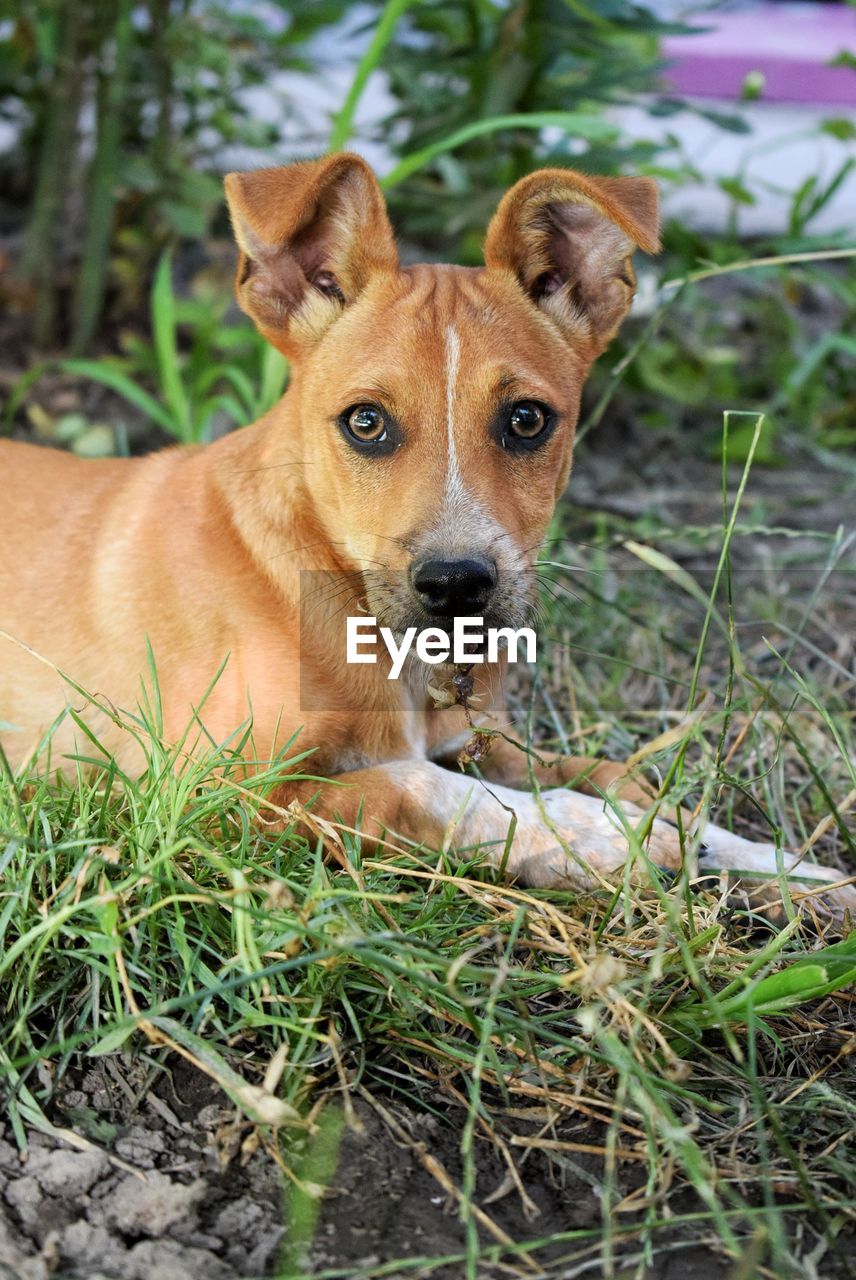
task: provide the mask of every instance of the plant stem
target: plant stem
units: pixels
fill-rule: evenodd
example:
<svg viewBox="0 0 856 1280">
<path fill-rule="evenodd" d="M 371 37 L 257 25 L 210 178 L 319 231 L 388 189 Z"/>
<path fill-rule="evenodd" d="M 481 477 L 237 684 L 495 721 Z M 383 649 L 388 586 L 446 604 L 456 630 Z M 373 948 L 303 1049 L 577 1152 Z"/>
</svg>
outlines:
<svg viewBox="0 0 856 1280">
<path fill-rule="evenodd" d="M 53 6 L 59 30 L 58 49 L 52 80 L 46 90 L 47 102 L 28 235 L 22 263 L 22 274 L 31 284 L 35 293 L 33 340 L 37 348 L 44 349 L 54 342 L 56 334 L 58 266 L 58 239 L 74 146 L 80 91 L 80 55 L 85 16 L 85 4 L 56 1 Z"/>
<path fill-rule="evenodd" d="M 771 256 L 754 259 L 745 259 L 720 266 L 705 268 L 683 277 L 664 282 L 661 288 L 670 290 L 703 280 L 727 274 L 744 271 L 761 267 L 840 259 L 856 258 L 856 247 L 851 248 L 832 249 Z"/>
<path fill-rule="evenodd" d="M 92 164 L 86 226 L 80 268 L 75 296 L 71 348 L 74 355 L 80 355 L 89 345 L 102 310 L 113 225 L 116 175 L 122 136 L 123 114 L 133 33 L 131 0 L 117 0 L 116 8 L 98 6 L 105 21 L 98 78 L 96 136 L 96 149 Z M 103 45 L 112 41 L 113 47 L 112 61 Z"/>
<path fill-rule="evenodd" d="M 387 0 L 376 29 L 368 48 L 358 64 L 353 80 L 341 110 L 335 114 L 329 141 L 329 151 L 334 152 L 342 149 L 351 136 L 356 109 L 371 74 L 375 70 L 400 18 L 415 0 Z"/>
</svg>

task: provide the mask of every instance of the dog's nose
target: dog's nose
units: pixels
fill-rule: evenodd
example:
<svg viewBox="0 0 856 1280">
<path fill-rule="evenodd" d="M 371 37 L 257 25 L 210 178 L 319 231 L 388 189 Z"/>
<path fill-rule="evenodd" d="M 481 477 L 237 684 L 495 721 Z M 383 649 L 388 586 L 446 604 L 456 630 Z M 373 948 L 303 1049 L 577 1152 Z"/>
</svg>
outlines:
<svg viewBox="0 0 856 1280">
<path fill-rule="evenodd" d="M 413 587 L 426 611 L 436 617 L 451 618 L 470 615 L 477 616 L 487 602 L 497 582 L 496 564 L 488 558 L 448 560 L 426 558 L 414 565 L 411 572 Z"/>
</svg>

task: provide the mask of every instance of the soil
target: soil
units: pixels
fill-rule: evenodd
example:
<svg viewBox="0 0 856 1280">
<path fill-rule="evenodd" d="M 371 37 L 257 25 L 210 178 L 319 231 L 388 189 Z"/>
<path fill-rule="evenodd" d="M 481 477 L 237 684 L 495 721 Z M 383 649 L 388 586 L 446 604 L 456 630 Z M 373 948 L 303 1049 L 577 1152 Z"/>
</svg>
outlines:
<svg viewBox="0 0 856 1280">
<path fill-rule="evenodd" d="M 88 1150 L 77 1150 L 53 1137 L 32 1131 L 28 1156 L 23 1164 L 8 1132 L 0 1145 L 0 1274 L 34 1280 L 57 1276 L 103 1280 L 223 1280 L 275 1275 L 283 1236 L 283 1179 L 275 1162 L 261 1150 L 243 1160 L 238 1150 L 243 1126 L 211 1082 L 181 1061 L 169 1062 L 153 1083 L 141 1061 L 113 1059 L 66 1081 L 54 1097 L 53 1122 L 87 1137 Z M 390 1133 L 379 1113 L 359 1098 L 339 1150 L 339 1166 L 322 1209 L 309 1260 L 309 1271 L 338 1266 L 358 1268 L 413 1254 L 441 1256 L 462 1248 L 464 1231 L 443 1189 L 421 1165 L 414 1150 Z M 507 1197 L 490 1211 L 504 1229 L 517 1236 L 596 1225 L 600 1214 L 592 1188 L 573 1177 L 565 1188 L 540 1183 L 531 1191 L 541 1210 L 536 1228 L 523 1221 L 517 1198 Z M 382 1106 L 388 1115 L 459 1178 L 456 1128 L 387 1101 Z M 479 1185 L 491 1190 L 502 1183 L 505 1171 L 493 1147 L 479 1150 Z M 431 1274 L 450 1280 L 457 1270 L 444 1268 Z"/>
<path fill-rule="evenodd" d="M 273 1158 L 243 1141 L 249 1132 L 212 1082 L 181 1060 L 170 1059 L 156 1068 L 144 1059 L 122 1056 L 65 1077 L 54 1098 L 51 1120 L 84 1140 L 82 1151 L 53 1135 L 30 1131 L 28 1156 L 22 1161 L 9 1128 L 0 1140 L 0 1276 L 15 1280 L 235 1280 L 282 1275 L 284 1179 Z M 352 1125 L 344 1128 L 337 1169 L 323 1202 L 303 1273 L 306 1277 L 338 1267 L 337 1275 L 357 1280 L 369 1269 L 397 1259 L 441 1257 L 464 1251 L 465 1233 L 452 1199 L 419 1158 L 426 1150 L 460 1186 L 460 1109 L 439 1119 L 386 1098 L 371 1104 L 357 1097 Z M 506 1167 L 495 1146 L 486 1141 L 476 1146 L 478 1200 L 499 1228 L 517 1241 L 601 1226 L 597 1158 L 580 1154 L 551 1168 L 541 1158 L 518 1162 L 531 1205 L 526 1210 L 516 1190 L 507 1188 Z M 733 1274 L 731 1263 L 704 1240 L 669 1232 L 644 1275 L 645 1280 L 720 1280 Z M 572 1241 L 533 1256 L 541 1266 L 524 1269 L 519 1258 L 479 1268 L 479 1280 L 518 1275 L 564 1277 L 600 1273 L 594 1254 L 595 1242 Z M 463 1263 L 385 1272 L 393 1280 L 461 1280 Z M 822 1280 L 845 1280 L 850 1249 L 842 1244 L 836 1254 L 823 1257 Z M 617 1250 L 621 1276 L 635 1261 L 633 1246 Z M 621 1165 L 619 1175 L 623 1192 L 638 1184 L 638 1175 Z M 597 1142 L 600 1134 L 574 1128 L 574 1141 Z M 672 1205 L 679 1211 L 695 1207 L 687 1196 Z M 622 1218 L 617 1230 L 633 1225 Z"/>
</svg>

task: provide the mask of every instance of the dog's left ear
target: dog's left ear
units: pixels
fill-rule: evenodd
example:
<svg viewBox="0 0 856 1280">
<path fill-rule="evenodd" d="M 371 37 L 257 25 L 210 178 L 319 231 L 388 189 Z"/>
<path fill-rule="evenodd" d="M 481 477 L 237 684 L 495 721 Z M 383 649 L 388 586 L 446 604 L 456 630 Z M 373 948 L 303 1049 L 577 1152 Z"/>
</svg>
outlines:
<svg viewBox="0 0 856 1280">
<path fill-rule="evenodd" d="M 398 256 L 382 193 L 370 168 L 357 154 L 338 153 L 317 161 L 226 175 L 225 192 L 240 253 L 236 281 L 237 301 L 267 339 L 288 354 L 320 337 L 346 306 L 357 298 L 375 272 L 396 270 Z"/>
<path fill-rule="evenodd" d="M 637 246 L 650 253 L 658 252 L 658 196 L 655 181 L 642 177 L 588 177 L 570 170 L 544 169 L 527 176 L 505 194 L 489 226 L 485 246 L 486 266 L 511 270 L 528 296 L 556 323 L 569 340 L 587 341 L 592 357 L 601 353 L 615 334 L 630 305 L 636 287 L 631 258 Z"/>
</svg>

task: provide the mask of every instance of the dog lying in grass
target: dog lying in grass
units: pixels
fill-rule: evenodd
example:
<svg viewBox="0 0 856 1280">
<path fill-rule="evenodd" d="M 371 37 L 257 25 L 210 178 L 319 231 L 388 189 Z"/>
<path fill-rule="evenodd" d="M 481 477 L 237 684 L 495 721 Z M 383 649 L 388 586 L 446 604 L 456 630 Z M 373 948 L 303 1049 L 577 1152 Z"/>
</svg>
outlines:
<svg viewBox="0 0 856 1280">
<path fill-rule="evenodd" d="M 477 667 L 481 722 L 501 733 L 471 737 L 472 673 L 458 671 L 458 692 L 438 707 L 438 670 L 411 659 L 395 681 L 382 663 L 345 663 L 345 616 L 369 615 L 398 636 L 410 627 L 448 630 L 462 616 L 512 630 L 528 623 L 535 601 L 535 558 L 569 474 L 581 390 L 590 366 L 614 336 L 634 296 L 633 252 L 658 249 L 657 193 L 649 178 L 594 178 L 558 168 L 534 172 L 506 193 L 487 231 L 484 268 L 400 264 L 382 196 L 371 170 L 355 155 L 337 154 L 320 161 L 227 176 L 226 191 L 239 249 L 236 296 L 261 333 L 291 361 L 291 382 L 284 399 L 260 421 L 208 447 L 168 449 L 142 459 L 89 461 L 13 442 L 0 444 L 4 500 L 0 509 L 0 716 L 4 752 L 19 765 L 52 724 L 52 764 L 84 747 L 80 719 L 124 768 L 134 768 L 135 743 L 108 712 L 82 703 L 73 686 L 91 691 L 105 706 L 133 710 L 148 682 L 148 644 L 156 657 L 163 736 L 175 742 L 199 706 L 208 734 L 224 742 L 252 709 L 254 753 L 273 756 L 301 725 L 303 744 L 317 748 L 311 767 L 329 784 L 283 779 L 280 800 L 299 799 L 373 839 L 386 830 L 430 848 L 482 849 L 489 862 L 530 885 L 584 888 L 620 877 L 632 850 L 638 874 L 682 866 L 681 838 L 669 820 L 653 818 L 641 847 L 634 829 L 652 800 L 645 786 L 623 778 L 623 766 L 576 757 L 529 762 L 511 738 L 501 690 L 502 661 Z M 772 876 L 794 860 L 708 824 L 701 835 L 701 865 Z M 841 879 L 836 870 L 803 864 L 799 877 L 824 883 Z M 486 786 L 457 767 L 468 740 Z M 825 891 L 838 908 L 855 897 L 852 888 Z M 544 790 L 527 794 L 532 775 Z"/>
</svg>

